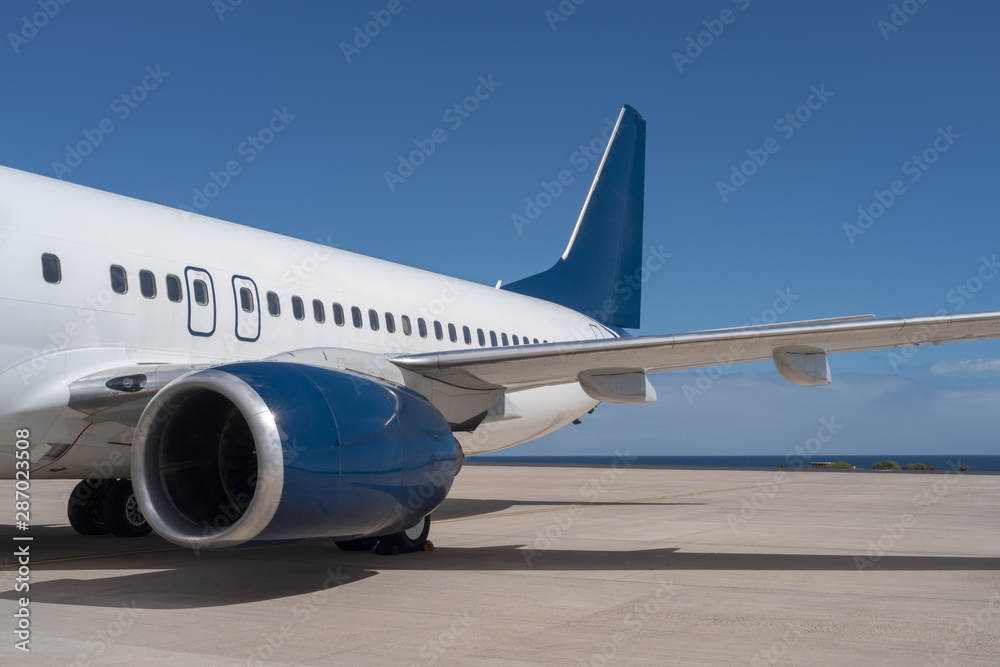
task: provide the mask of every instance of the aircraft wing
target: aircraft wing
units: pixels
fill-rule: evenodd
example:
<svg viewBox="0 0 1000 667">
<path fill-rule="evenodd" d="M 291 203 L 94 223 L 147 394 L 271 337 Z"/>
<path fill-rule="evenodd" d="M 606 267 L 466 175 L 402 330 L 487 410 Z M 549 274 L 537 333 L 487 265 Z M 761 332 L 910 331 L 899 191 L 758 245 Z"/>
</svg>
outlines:
<svg viewBox="0 0 1000 667">
<path fill-rule="evenodd" d="M 656 400 L 644 373 L 697 368 L 772 359 L 782 377 L 798 385 L 822 385 L 831 382 L 826 354 L 995 338 L 1000 336 L 1000 312 L 883 319 L 854 318 L 647 336 L 417 354 L 390 358 L 397 367 L 434 380 L 465 389 L 502 389 L 512 390 L 578 381 L 593 398 L 610 402 L 643 403 Z"/>
</svg>

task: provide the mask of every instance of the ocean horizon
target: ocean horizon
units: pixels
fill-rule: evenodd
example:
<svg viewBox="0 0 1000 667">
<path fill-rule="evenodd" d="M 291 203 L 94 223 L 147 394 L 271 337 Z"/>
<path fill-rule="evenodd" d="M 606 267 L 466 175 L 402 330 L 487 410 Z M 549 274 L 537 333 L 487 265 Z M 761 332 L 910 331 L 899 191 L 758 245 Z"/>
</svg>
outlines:
<svg viewBox="0 0 1000 667">
<path fill-rule="evenodd" d="M 901 466 L 913 463 L 922 463 L 938 470 L 956 469 L 965 464 L 970 472 L 1000 472 L 1000 455 L 929 455 L 925 454 L 881 455 L 829 455 L 813 457 L 800 457 L 796 455 L 761 455 L 747 456 L 725 455 L 703 456 L 633 456 L 625 454 L 614 456 L 531 456 L 486 454 L 467 457 L 468 463 L 528 463 L 558 465 L 595 465 L 662 466 L 750 468 L 777 468 L 783 466 L 806 467 L 813 462 L 831 462 L 844 461 L 860 469 L 870 469 L 875 463 L 888 459 L 895 461 Z"/>
</svg>

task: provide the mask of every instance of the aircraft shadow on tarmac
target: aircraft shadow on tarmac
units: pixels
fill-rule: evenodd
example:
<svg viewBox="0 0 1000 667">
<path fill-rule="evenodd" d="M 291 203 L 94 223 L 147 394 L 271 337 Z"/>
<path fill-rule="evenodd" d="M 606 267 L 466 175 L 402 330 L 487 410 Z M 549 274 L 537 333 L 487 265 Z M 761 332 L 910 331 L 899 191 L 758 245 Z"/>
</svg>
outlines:
<svg viewBox="0 0 1000 667">
<path fill-rule="evenodd" d="M 432 552 L 383 557 L 370 553 L 342 553 L 332 545 L 310 545 L 253 550 L 205 553 L 198 556 L 185 549 L 35 566 L 79 572 L 120 569 L 128 573 L 109 577 L 79 578 L 70 577 L 32 583 L 32 600 L 37 602 L 118 608 L 125 603 L 139 608 L 174 609 L 213 607 L 300 596 L 358 583 L 385 571 L 511 571 L 534 572 L 623 570 L 672 572 L 685 570 L 786 571 L 854 571 L 857 567 L 854 555 L 833 555 L 765 553 L 760 554 L 683 552 L 671 547 L 627 551 L 583 550 L 532 550 L 521 544 L 473 548 L 441 548 Z M 935 571 L 1000 570 L 1000 558 L 884 556 L 867 571 Z M 9 591 L 0 594 L 0 599 L 15 600 L 19 594 Z"/>
<path fill-rule="evenodd" d="M 506 511 L 517 507 L 528 506 L 542 509 L 550 507 L 567 508 L 575 507 L 628 506 L 700 506 L 708 504 L 703 502 L 683 502 L 679 503 L 665 502 L 619 502 L 556 501 L 522 500 L 500 499 L 478 499 L 448 498 L 432 513 L 432 519 L 436 521 L 449 520 L 483 515 Z"/>
<path fill-rule="evenodd" d="M 195 553 L 171 545 L 155 535 L 130 540 L 78 536 L 67 526 L 32 527 L 38 561 L 32 565 L 31 599 L 35 602 L 102 607 L 134 606 L 147 609 L 188 609 L 232 605 L 297 596 L 302 601 L 335 596 L 338 587 L 353 585 L 387 571 L 540 572 L 579 571 L 662 571 L 665 575 L 675 571 L 724 570 L 755 572 L 819 571 L 857 571 L 857 559 L 866 555 L 706 552 L 691 552 L 672 547 L 644 548 L 649 542 L 635 542 L 635 550 L 567 549 L 557 537 L 550 549 L 538 549 L 534 536 L 525 536 L 523 543 L 478 547 L 442 547 L 432 551 L 386 557 L 369 552 L 342 552 L 330 543 Z M 884 555 L 865 570 L 867 574 L 884 571 L 1000 571 L 1000 558 L 974 557 Z M 16 572 L 9 567 L 0 571 L 1 600 L 15 600 L 21 595 L 12 590 Z M 66 574 L 59 578 L 40 582 L 42 571 Z M 108 577 L 92 573 L 113 571 L 117 573 Z"/>
</svg>

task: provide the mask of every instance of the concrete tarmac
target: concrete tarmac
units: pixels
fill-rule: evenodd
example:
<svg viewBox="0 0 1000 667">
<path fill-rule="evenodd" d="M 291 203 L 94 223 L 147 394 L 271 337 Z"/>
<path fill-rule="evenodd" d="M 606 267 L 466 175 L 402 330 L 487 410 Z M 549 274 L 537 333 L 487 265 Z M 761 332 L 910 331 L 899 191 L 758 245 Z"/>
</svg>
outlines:
<svg viewBox="0 0 1000 667">
<path fill-rule="evenodd" d="M 30 535 L 30 654 L 14 649 L 17 566 L 0 571 L 0 665 L 14 665 L 794 665 L 1000 665 L 1000 475 L 681 470 L 647 469 L 620 463 L 613 467 L 574 467 L 467 465 L 431 527 L 435 551 L 395 556 L 342 552 L 331 544 L 199 553 L 176 548 L 155 535 L 136 539 L 77 536 L 68 525 L 64 509 L 73 482 L 32 482 L 30 531 L 14 530 L 14 482 L 0 482 L 0 563 L 14 563 L 15 536 Z"/>
</svg>

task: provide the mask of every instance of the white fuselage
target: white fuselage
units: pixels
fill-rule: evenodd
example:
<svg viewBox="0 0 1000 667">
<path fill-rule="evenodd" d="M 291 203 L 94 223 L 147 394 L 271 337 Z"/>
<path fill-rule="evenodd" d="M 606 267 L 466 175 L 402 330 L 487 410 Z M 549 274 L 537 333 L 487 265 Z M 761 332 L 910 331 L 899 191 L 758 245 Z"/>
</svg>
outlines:
<svg viewBox="0 0 1000 667">
<path fill-rule="evenodd" d="M 143 364 L 208 364 L 260 359 L 304 348 L 344 349 L 389 356 L 479 347 L 480 328 L 488 346 L 495 344 L 592 339 L 617 335 L 583 314 L 544 301 L 376 259 L 0 167 L 0 332 L 0 477 L 13 477 L 15 430 L 29 429 L 34 477 L 127 477 L 132 429 L 115 422 L 90 423 L 84 414 L 68 408 L 69 383 L 96 373 Z M 474 431 L 455 434 L 468 455 L 512 446 L 560 428 L 597 404 L 575 383 L 512 392 L 524 417 L 482 424 Z M 43 279 L 42 254 L 57 256 L 61 275 L 56 285 Z M 127 281 L 125 294 L 113 291 L 111 266 L 123 268 Z M 156 296 L 144 297 L 139 272 L 152 273 Z M 168 299 L 167 276 L 174 276 L 181 287 L 179 303 Z M 204 306 L 194 302 L 197 279 L 208 287 Z M 269 314 L 268 292 L 276 294 L 281 314 Z M 334 303 L 343 308 L 344 324 L 335 323 Z M 302 319 L 295 318 L 294 297 L 302 300 Z M 318 323 L 313 302 L 321 304 L 325 321 Z M 352 308 L 361 310 L 361 327 L 355 327 Z M 241 299 L 240 289 L 250 290 L 251 304 Z M 387 313 L 392 315 L 396 331 L 388 332 Z M 403 316 L 410 320 L 410 335 L 404 334 Z M 373 330 L 370 310 L 376 314 L 378 329 Z M 442 340 L 436 336 L 435 322 L 440 323 Z M 468 327 L 472 343 L 466 343 L 464 327 Z M 458 341 L 450 340 L 452 324 Z"/>
</svg>

